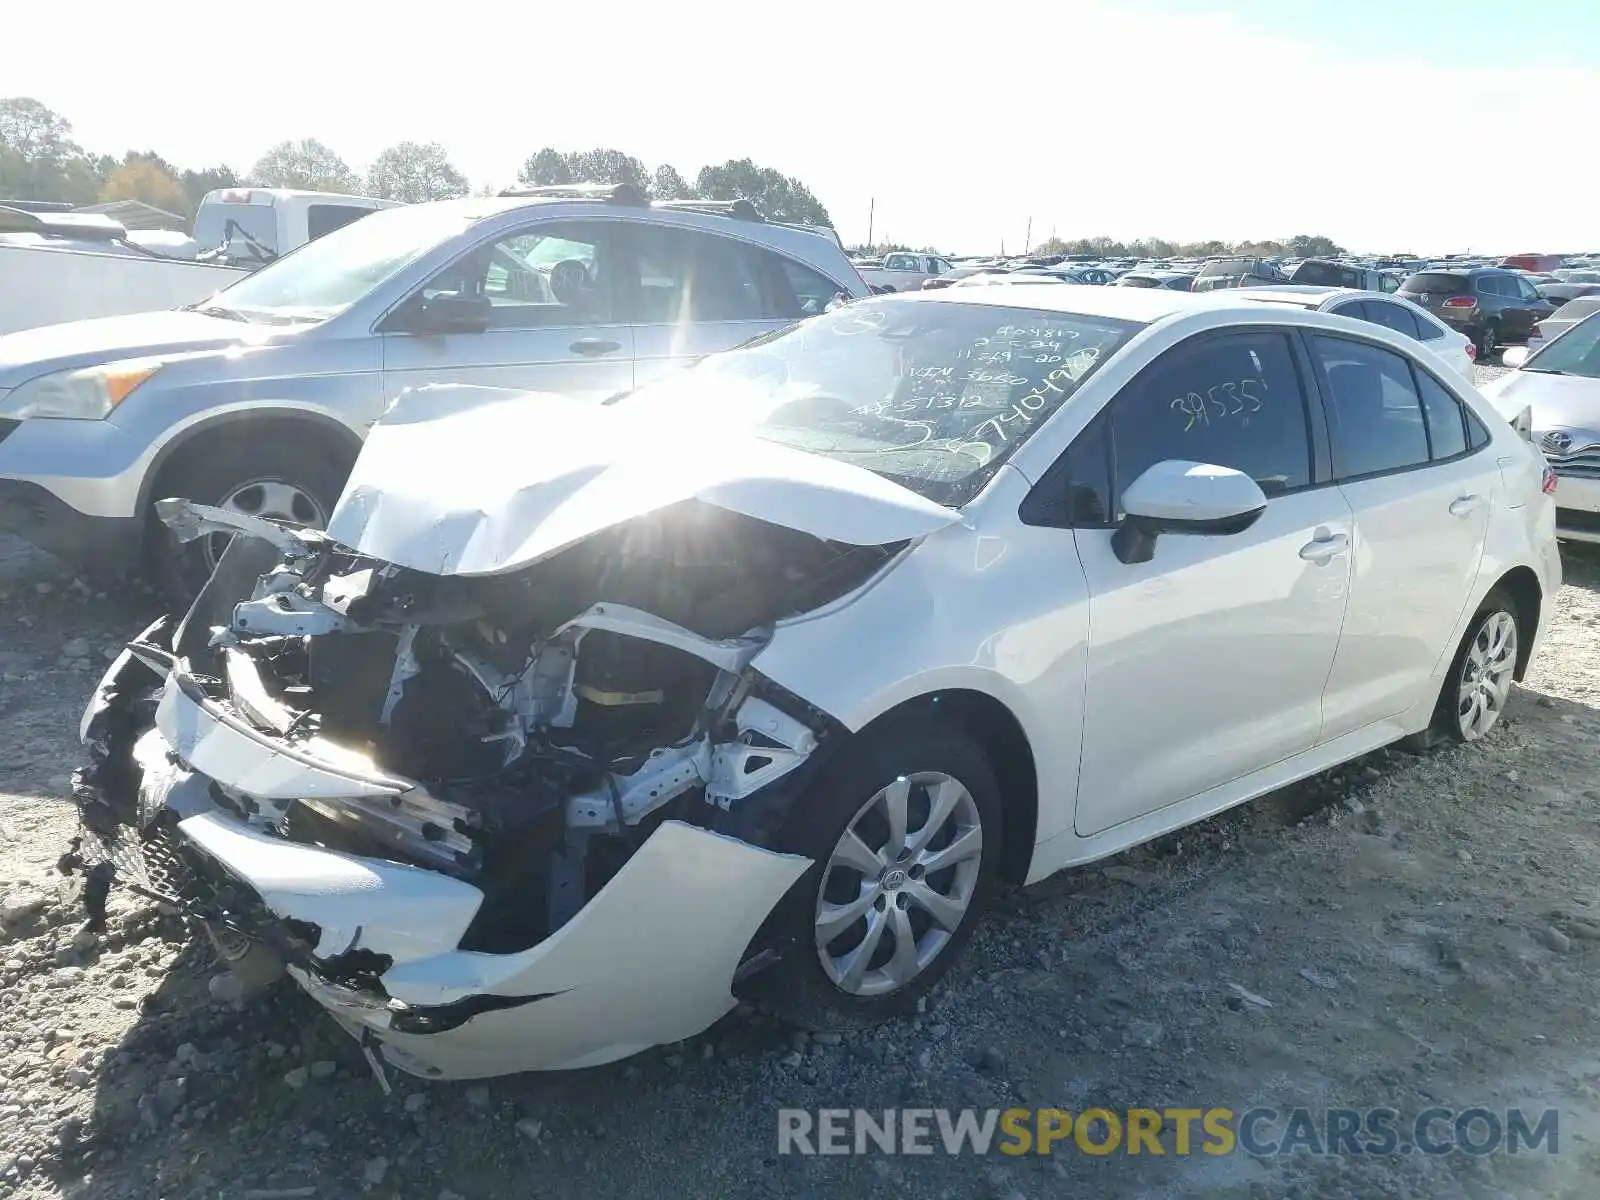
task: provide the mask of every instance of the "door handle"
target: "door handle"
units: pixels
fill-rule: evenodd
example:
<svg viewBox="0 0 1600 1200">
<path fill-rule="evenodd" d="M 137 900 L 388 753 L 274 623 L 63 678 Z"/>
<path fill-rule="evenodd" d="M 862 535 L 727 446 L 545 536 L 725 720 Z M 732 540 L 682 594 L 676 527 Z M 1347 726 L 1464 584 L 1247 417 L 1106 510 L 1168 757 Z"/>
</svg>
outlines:
<svg viewBox="0 0 1600 1200">
<path fill-rule="evenodd" d="M 1317 565 L 1325 565 L 1338 555 L 1346 550 L 1348 543 L 1347 535 L 1340 533 L 1316 538 L 1301 548 L 1299 552 L 1300 557 Z"/>
<path fill-rule="evenodd" d="M 573 342 L 569 347 L 572 352 L 582 355 L 594 357 L 612 353 L 621 349 L 621 344 L 616 341 L 590 337 L 586 337 Z"/>
<path fill-rule="evenodd" d="M 1465 517 L 1476 511 L 1483 502 L 1480 496 L 1473 494 L 1459 497 L 1449 505 L 1449 511 L 1452 516 Z"/>
</svg>

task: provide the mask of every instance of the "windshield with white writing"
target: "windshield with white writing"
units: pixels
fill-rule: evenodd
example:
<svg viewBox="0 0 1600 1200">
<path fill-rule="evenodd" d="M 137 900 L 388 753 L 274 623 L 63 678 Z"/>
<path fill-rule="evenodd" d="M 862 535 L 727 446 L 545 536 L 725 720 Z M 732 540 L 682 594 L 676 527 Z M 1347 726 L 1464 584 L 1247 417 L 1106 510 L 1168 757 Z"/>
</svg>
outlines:
<svg viewBox="0 0 1600 1200">
<path fill-rule="evenodd" d="M 626 400 L 628 407 L 648 406 L 708 429 L 738 427 L 766 440 L 867 468 L 943 505 L 957 506 L 972 498 L 1005 460 L 1072 396 L 1079 386 L 1142 326 L 1134 322 L 998 305 L 887 299 L 852 303 L 643 387 Z"/>
</svg>

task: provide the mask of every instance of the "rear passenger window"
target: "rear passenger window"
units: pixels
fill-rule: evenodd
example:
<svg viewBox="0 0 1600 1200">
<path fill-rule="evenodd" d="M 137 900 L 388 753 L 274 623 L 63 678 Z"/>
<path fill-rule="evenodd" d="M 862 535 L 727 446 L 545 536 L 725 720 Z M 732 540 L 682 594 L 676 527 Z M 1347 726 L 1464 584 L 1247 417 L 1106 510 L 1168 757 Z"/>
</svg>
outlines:
<svg viewBox="0 0 1600 1200">
<path fill-rule="evenodd" d="M 820 314 L 842 289 L 837 284 L 798 262 L 768 251 L 758 251 L 768 290 L 772 297 L 773 317 L 793 319 Z"/>
<path fill-rule="evenodd" d="M 1418 336 L 1417 322 L 1409 311 L 1397 305 L 1381 301 L 1372 300 L 1362 303 L 1368 320 L 1396 331 L 1414 339 Z"/>
<path fill-rule="evenodd" d="M 1117 495 L 1154 463 L 1174 459 L 1231 467 L 1249 474 L 1270 497 L 1311 483 L 1311 452 L 1304 395 L 1288 340 L 1278 333 L 1231 334 L 1185 344 L 1165 353 L 1111 403 L 1111 427 L 1114 481 Z"/>
<path fill-rule="evenodd" d="M 1408 309 L 1417 323 L 1419 340 L 1427 342 L 1439 339 L 1444 335 L 1444 328 L 1431 319 Z"/>
<path fill-rule="evenodd" d="M 756 320 L 764 319 L 766 306 L 759 281 L 758 264 L 752 249 L 732 239 L 682 229 L 640 225 L 629 228 L 634 252 L 633 268 L 622 282 L 624 292 L 632 295 L 634 320 L 641 323 L 714 322 Z"/>
<path fill-rule="evenodd" d="M 1408 358 L 1373 345 L 1319 335 L 1312 340 L 1329 382 L 1327 416 L 1335 473 L 1342 480 L 1395 470 L 1429 462 L 1428 437 L 1420 400 L 1414 387 Z"/>
<path fill-rule="evenodd" d="M 1414 376 L 1426 418 L 1432 455 L 1435 460 L 1449 458 L 1464 453 L 1467 448 L 1463 408 L 1451 393 L 1424 371 L 1416 370 Z"/>
</svg>

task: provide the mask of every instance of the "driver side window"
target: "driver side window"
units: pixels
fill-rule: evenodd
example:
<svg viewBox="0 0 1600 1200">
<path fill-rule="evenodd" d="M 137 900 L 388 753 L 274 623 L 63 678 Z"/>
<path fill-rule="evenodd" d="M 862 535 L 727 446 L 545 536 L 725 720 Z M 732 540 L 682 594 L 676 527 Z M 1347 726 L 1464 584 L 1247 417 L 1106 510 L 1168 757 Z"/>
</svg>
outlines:
<svg viewBox="0 0 1600 1200">
<path fill-rule="evenodd" d="M 613 320 L 611 238 L 605 222 L 545 223 L 525 228 L 489 244 L 477 247 L 423 286 L 423 299 L 449 292 L 486 298 L 490 306 L 490 329 L 520 329 L 607 324 Z"/>
<path fill-rule="evenodd" d="M 1250 475 L 1269 497 L 1308 486 L 1312 480 L 1312 453 L 1305 397 L 1288 339 L 1278 332 L 1261 332 L 1203 338 L 1169 350 L 1113 399 L 1110 410 L 1114 495 L 1120 502 L 1120 494 L 1149 467 L 1164 460 L 1184 460 L 1230 467 Z"/>
</svg>

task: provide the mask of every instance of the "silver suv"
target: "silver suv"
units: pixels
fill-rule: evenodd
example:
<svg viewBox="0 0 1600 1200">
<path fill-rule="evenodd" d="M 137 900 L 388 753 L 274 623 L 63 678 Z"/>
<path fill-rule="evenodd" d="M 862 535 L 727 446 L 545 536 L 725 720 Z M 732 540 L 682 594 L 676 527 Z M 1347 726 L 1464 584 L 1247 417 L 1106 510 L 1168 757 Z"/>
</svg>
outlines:
<svg viewBox="0 0 1600 1200">
<path fill-rule="evenodd" d="M 165 583 L 186 594 L 208 575 L 218 548 L 211 539 L 180 545 L 150 516 L 153 500 L 172 495 L 307 525 L 324 524 L 368 429 L 402 389 L 432 382 L 466 382 L 602 398 L 644 383 L 661 372 L 821 311 L 841 293 L 855 299 L 868 293 L 831 231 L 765 222 L 749 203 L 651 202 L 634 188 L 562 188 L 383 210 L 319 239 L 190 308 L 44 327 L 0 337 L 0 527 L 73 561 L 119 567 L 147 552 Z"/>
</svg>

